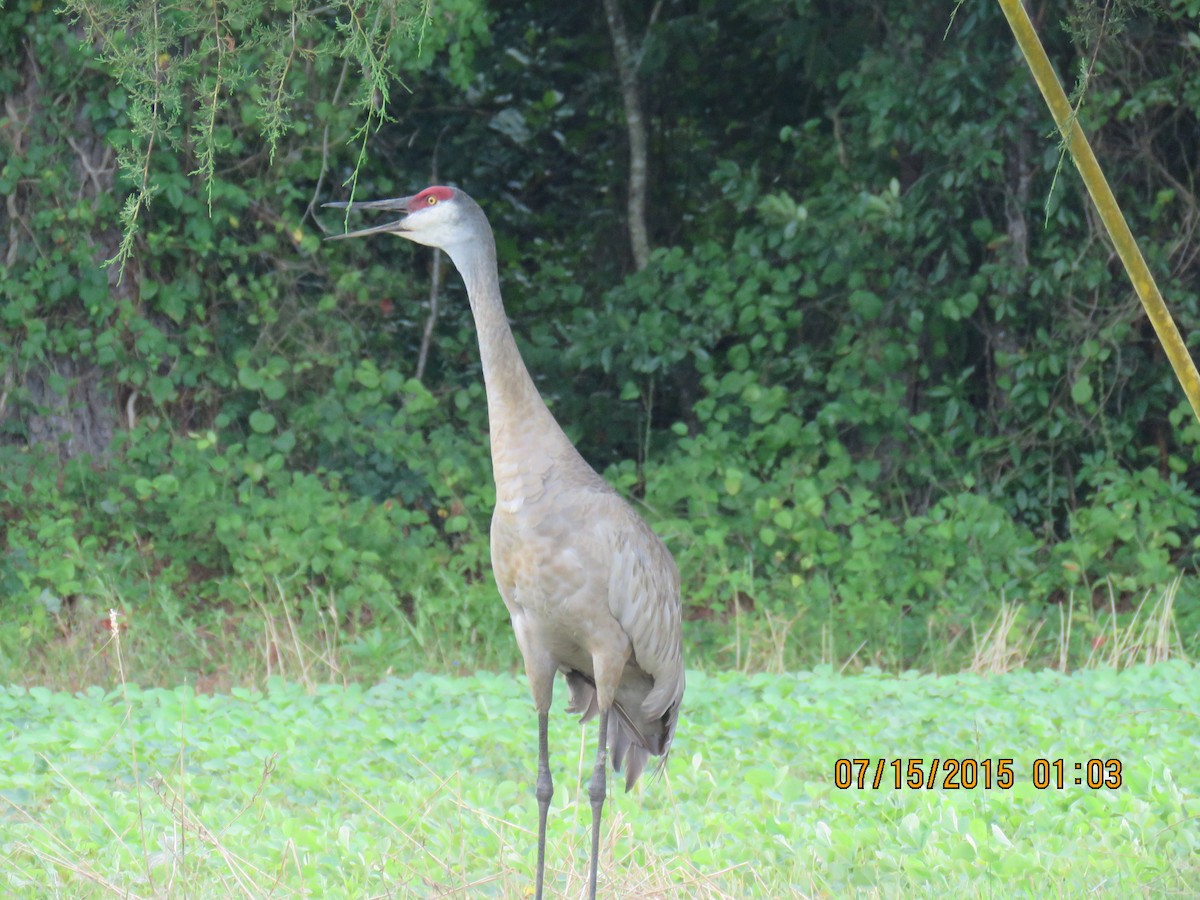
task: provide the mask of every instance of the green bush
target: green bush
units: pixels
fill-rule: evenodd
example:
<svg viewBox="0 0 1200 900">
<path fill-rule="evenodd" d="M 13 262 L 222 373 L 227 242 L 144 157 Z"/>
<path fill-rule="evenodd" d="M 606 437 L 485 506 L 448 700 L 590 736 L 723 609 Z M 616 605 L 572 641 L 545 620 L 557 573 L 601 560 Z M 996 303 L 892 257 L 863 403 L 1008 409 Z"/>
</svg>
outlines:
<svg viewBox="0 0 1200 900">
<path fill-rule="evenodd" d="M 39 454 L 5 452 L 2 506 L 9 511 L 5 534 L 7 550 L 0 571 L 9 588 L 8 598 L 19 610 L 35 600 L 117 596 L 132 607 L 147 594 L 147 581 L 169 586 L 199 601 L 250 604 L 268 583 L 287 595 L 318 591 L 336 597 L 340 607 L 385 609 L 410 603 L 413 596 L 435 585 L 442 590 L 447 572 L 464 581 L 478 577 L 481 560 L 455 549 L 447 537 L 473 527 L 440 509 L 433 514 L 395 499 L 382 502 L 350 494 L 335 478 L 325 479 L 286 467 L 277 437 L 255 433 L 243 444 L 220 445 L 214 431 L 182 437 L 141 428 L 129 433 L 121 467 L 104 469 L 73 461 L 60 470 L 56 460 Z"/>
<path fill-rule="evenodd" d="M 792 663 L 811 662 L 832 632 L 848 653 L 865 640 L 875 658 L 916 665 L 934 639 L 988 620 L 1005 600 L 1027 603 L 1039 619 L 1072 598 L 1130 608 L 1180 575 L 1179 622 L 1196 622 L 1200 433 L 1067 168 L 1061 170 L 1034 85 L 1013 63 L 1008 26 L 993 5 L 958 9 L 950 34 L 922 5 L 847 3 L 833 16 L 817 5 L 741 1 L 667 9 L 652 23 L 631 9 L 651 137 L 651 265 L 631 273 L 624 254 L 624 121 L 610 76 L 609 42 L 593 10 L 529 0 L 493 13 L 457 0 L 426 19 L 419 53 L 388 16 L 319 15 L 233 4 L 220 25 L 176 8 L 157 37 L 133 29 L 108 46 L 42 3 L 14 0 L 0 19 L 0 46 L 23 63 L 0 74 L 0 90 L 17 111 L 0 130 L 5 262 L 0 275 L 0 604 L 39 635 L 72 597 L 118 598 L 133 609 L 173 596 L 192 606 L 241 608 L 261 596 L 330 595 L 358 615 L 399 608 L 414 629 L 450 608 L 463 633 L 503 631 L 503 612 L 487 574 L 487 523 L 493 501 L 485 407 L 470 310 L 456 275 L 445 276 L 423 379 L 414 378 L 428 313 L 427 255 L 389 239 L 323 245 L 341 218 L 318 211 L 325 198 L 404 195 L 424 183 L 431 162 L 481 200 L 496 230 L 507 308 L 531 372 L 581 452 L 646 509 L 679 558 L 691 620 L 723 623 L 751 607 L 794 622 Z M 1095 58 L 1081 113 L 1190 345 L 1200 319 L 1192 158 L 1200 106 L 1192 2 L 1096 37 L 1043 28 L 1061 71 Z M 84 434 L 105 438 L 89 460 L 70 445 Z M 129 4 L 94 3 L 111 30 Z M 119 235 L 121 210 L 138 212 L 132 243 Z M 98 262 L 132 250 L 122 278 Z M 385 91 L 401 76 L 412 94 Z"/>
</svg>

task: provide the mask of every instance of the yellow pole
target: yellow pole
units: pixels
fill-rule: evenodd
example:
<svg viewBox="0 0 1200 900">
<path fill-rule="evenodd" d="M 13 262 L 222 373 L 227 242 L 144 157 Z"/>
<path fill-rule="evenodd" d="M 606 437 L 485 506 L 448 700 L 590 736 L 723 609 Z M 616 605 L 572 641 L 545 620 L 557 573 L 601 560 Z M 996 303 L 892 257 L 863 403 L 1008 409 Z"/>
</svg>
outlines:
<svg viewBox="0 0 1200 900">
<path fill-rule="evenodd" d="M 998 0 L 1022 52 L 1081 176 L 1167 355 L 1195 415 L 1200 419 L 1200 376 L 1120 209 L 1086 137 L 1076 121 L 1073 111 L 1020 0 Z"/>
</svg>

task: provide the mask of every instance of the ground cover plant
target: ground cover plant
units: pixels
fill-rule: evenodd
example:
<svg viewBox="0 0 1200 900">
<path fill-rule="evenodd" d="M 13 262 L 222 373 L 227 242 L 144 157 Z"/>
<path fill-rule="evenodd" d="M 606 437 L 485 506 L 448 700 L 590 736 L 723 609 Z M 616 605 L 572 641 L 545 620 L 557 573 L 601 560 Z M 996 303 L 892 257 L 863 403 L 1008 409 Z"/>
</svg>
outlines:
<svg viewBox="0 0 1200 900">
<path fill-rule="evenodd" d="M 764 633 L 786 622 L 791 667 L 829 661 L 946 671 L 972 665 L 972 635 L 1015 604 L 1035 663 L 1087 660 L 1102 617 L 1125 617 L 1171 590 L 1180 650 L 1200 648 L 1200 432 L 1069 167 L 1060 170 L 1048 118 L 994 3 L 947 8 L 943 22 L 922 3 L 781 4 L 750 0 L 626 9 L 638 53 L 650 178 L 644 266 L 627 255 L 626 125 L 607 27 L 597 4 L 442 2 L 434 16 L 421 4 L 228 3 L 223 17 L 111 0 L 66 3 L 80 18 L 36 0 L 10 0 L 0 21 L 0 45 L 15 62 L 1 74 L 0 225 L 6 236 L 0 279 L 0 607 L 14 627 L 0 636 L 0 677 L 18 681 L 115 605 L 168 657 L 179 630 L 201 658 L 209 631 L 258 627 L 260 603 L 276 618 L 332 608 L 360 659 L 400 641 L 427 651 L 439 602 L 450 601 L 462 661 L 485 660 L 507 625 L 485 585 L 491 491 L 476 340 L 459 281 L 432 272 L 428 257 L 380 240 L 330 253 L 320 239 L 342 225 L 320 201 L 411 193 L 436 175 L 479 197 L 496 227 L 507 308 L 531 371 L 585 457 L 644 510 L 681 562 L 685 600 L 706 652 L 725 661 L 723 631 L 736 615 Z M 1194 188 L 1200 100 L 1195 0 L 1177 0 L 1151 12 L 1117 3 L 1096 23 L 1083 3 L 1064 28 L 1049 16 L 1038 27 L 1063 74 L 1086 62 L 1079 113 L 1190 347 L 1200 320 L 1200 201 Z"/>
<path fill-rule="evenodd" d="M 800 674 L 689 673 L 687 716 L 666 775 L 627 796 L 616 793 L 606 834 L 602 885 L 614 896 L 835 896 L 862 890 L 887 895 L 1039 894 L 1113 896 L 1188 894 L 1200 884 L 1200 793 L 1188 774 L 1200 766 L 1200 719 L 1194 711 L 1200 672 L 1172 662 L 1115 670 L 939 676 L 869 672 L 848 678 L 826 667 Z M 467 676 L 417 675 L 363 685 L 304 687 L 274 679 L 265 689 L 206 696 L 190 688 L 95 687 L 77 694 L 7 687 L 0 694 L 0 878 L 8 896 L 355 896 L 526 896 L 531 878 L 531 713 L 525 686 L 516 675 L 487 673 Z M 558 778 L 548 868 L 555 893 L 577 893 L 586 875 L 588 739 L 558 710 L 551 738 Z M 947 760 L 1011 760 L 1011 784 L 1001 787 L 1003 768 L 973 776 L 944 768 Z M 934 758 L 944 761 L 933 787 L 895 789 L 893 759 L 904 762 L 904 777 L 929 778 Z M 1120 761 L 1102 772 L 1092 760 Z M 870 760 L 865 776 L 851 761 Z"/>
</svg>

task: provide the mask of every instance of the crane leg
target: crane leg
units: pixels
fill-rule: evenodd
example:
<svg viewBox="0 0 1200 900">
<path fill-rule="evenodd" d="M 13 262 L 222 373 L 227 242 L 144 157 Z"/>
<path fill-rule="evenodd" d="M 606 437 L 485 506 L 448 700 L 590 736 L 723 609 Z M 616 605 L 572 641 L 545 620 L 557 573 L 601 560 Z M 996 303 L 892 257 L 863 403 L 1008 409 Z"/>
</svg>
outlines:
<svg viewBox="0 0 1200 900">
<path fill-rule="evenodd" d="M 595 765 L 589 785 L 589 794 L 592 810 L 592 837 L 591 858 L 589 874 L 589 898 L 595 900 L 596 895 L 602 807 L 605 799 L 606 777 L 607 734 L 609 709 L 601 709 L 599 724 L 599 740 Z"/>
<path fill-rule="evenodd" d="M 535 900 L 542 900 L 543 893 L 546 833 L 549 806 L 553 793 L 553 787 L 548 754 L 548 713 L 540 712 L 538 716 L 539 735 L 538 740 L 538 769 L 535 793 L 538 801 L 539 815 L 535 898 Z"/>
</svg>

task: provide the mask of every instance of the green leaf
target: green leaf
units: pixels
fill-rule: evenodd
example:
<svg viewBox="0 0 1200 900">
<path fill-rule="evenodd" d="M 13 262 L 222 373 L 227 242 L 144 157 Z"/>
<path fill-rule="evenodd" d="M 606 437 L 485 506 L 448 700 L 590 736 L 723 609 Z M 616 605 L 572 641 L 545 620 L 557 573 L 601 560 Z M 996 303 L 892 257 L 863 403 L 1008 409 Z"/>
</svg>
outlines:
<svg viewBox="0 0 1200 900">
<path fill-rule="evenodd" d="M 271 379 L 265 381 L 262 385 L 263 392 L 267 399 L 274 401 L 280 400 L 287 394 L 287 386 L 281 379 Z"/>
<path fill-rule="evenodd" d="M 883 300 L 874 293 L 866 290 L 855 290 L 849 295 L 848 301 L 850 308 L 864 319 L 871 320 L 879 316 L 883 308 Z"/>
<path fill-rule="evenodd" d="M 249 390 L 260 390 L 263 384 L 263 379 L 260 373 L 255 369 L 247 367 L 239 367 L 237 374 L 238 382 L 245 388 Z"/>
<path fill-rule="evenodd" d="M 354 375 L 355 379 L 359 384 L 368 389 L 374 389 L 379 387 L 380 383 L 380 376 L 378 370 L 372 361 L 363 361 L 356 370 Z"/>
<path fill-rule="evenodd" d="M 181 294 L 174 291 L 167 291 L 161 295 L 158 303 L 159 307 L 171 320 L 177 324 L 181 323 L 186 315 L 187 307 Z"/>
<path fill-rule="evenodd" d="M 1073 401 L 1077 404 L 1082 405 L 1091 401 L 1093 397 L 1093 388 L 1090 379 L 1087 375 L 1083 375 L 1076 379 L 1071 388 L 1071 396 Z"/>
<path fill-rule="evenodd" d="M 730 367 L 735 371 L 744 371 L 749 368 L 750 362 L 750 355 L 748 347 L 744 344 L 736 344 L 728 351 L 728 359 Z"/>
<path fill-rule="evenodd" d="M 274 430 L 276 426 L 276 420 L 273 414 L 260 410 L 253 411 L 249 418 L 249 423 L 252 429 L 257 433 L 262 434 L 266 434 Z"/>
<path fill-rule="evenodd" d="M 741 491 L 743 479 L 743 475 L 738 469 L 726 469 L 724 481 L 725 490 L 730 496 L 735 496 Z"/>
</svg>

